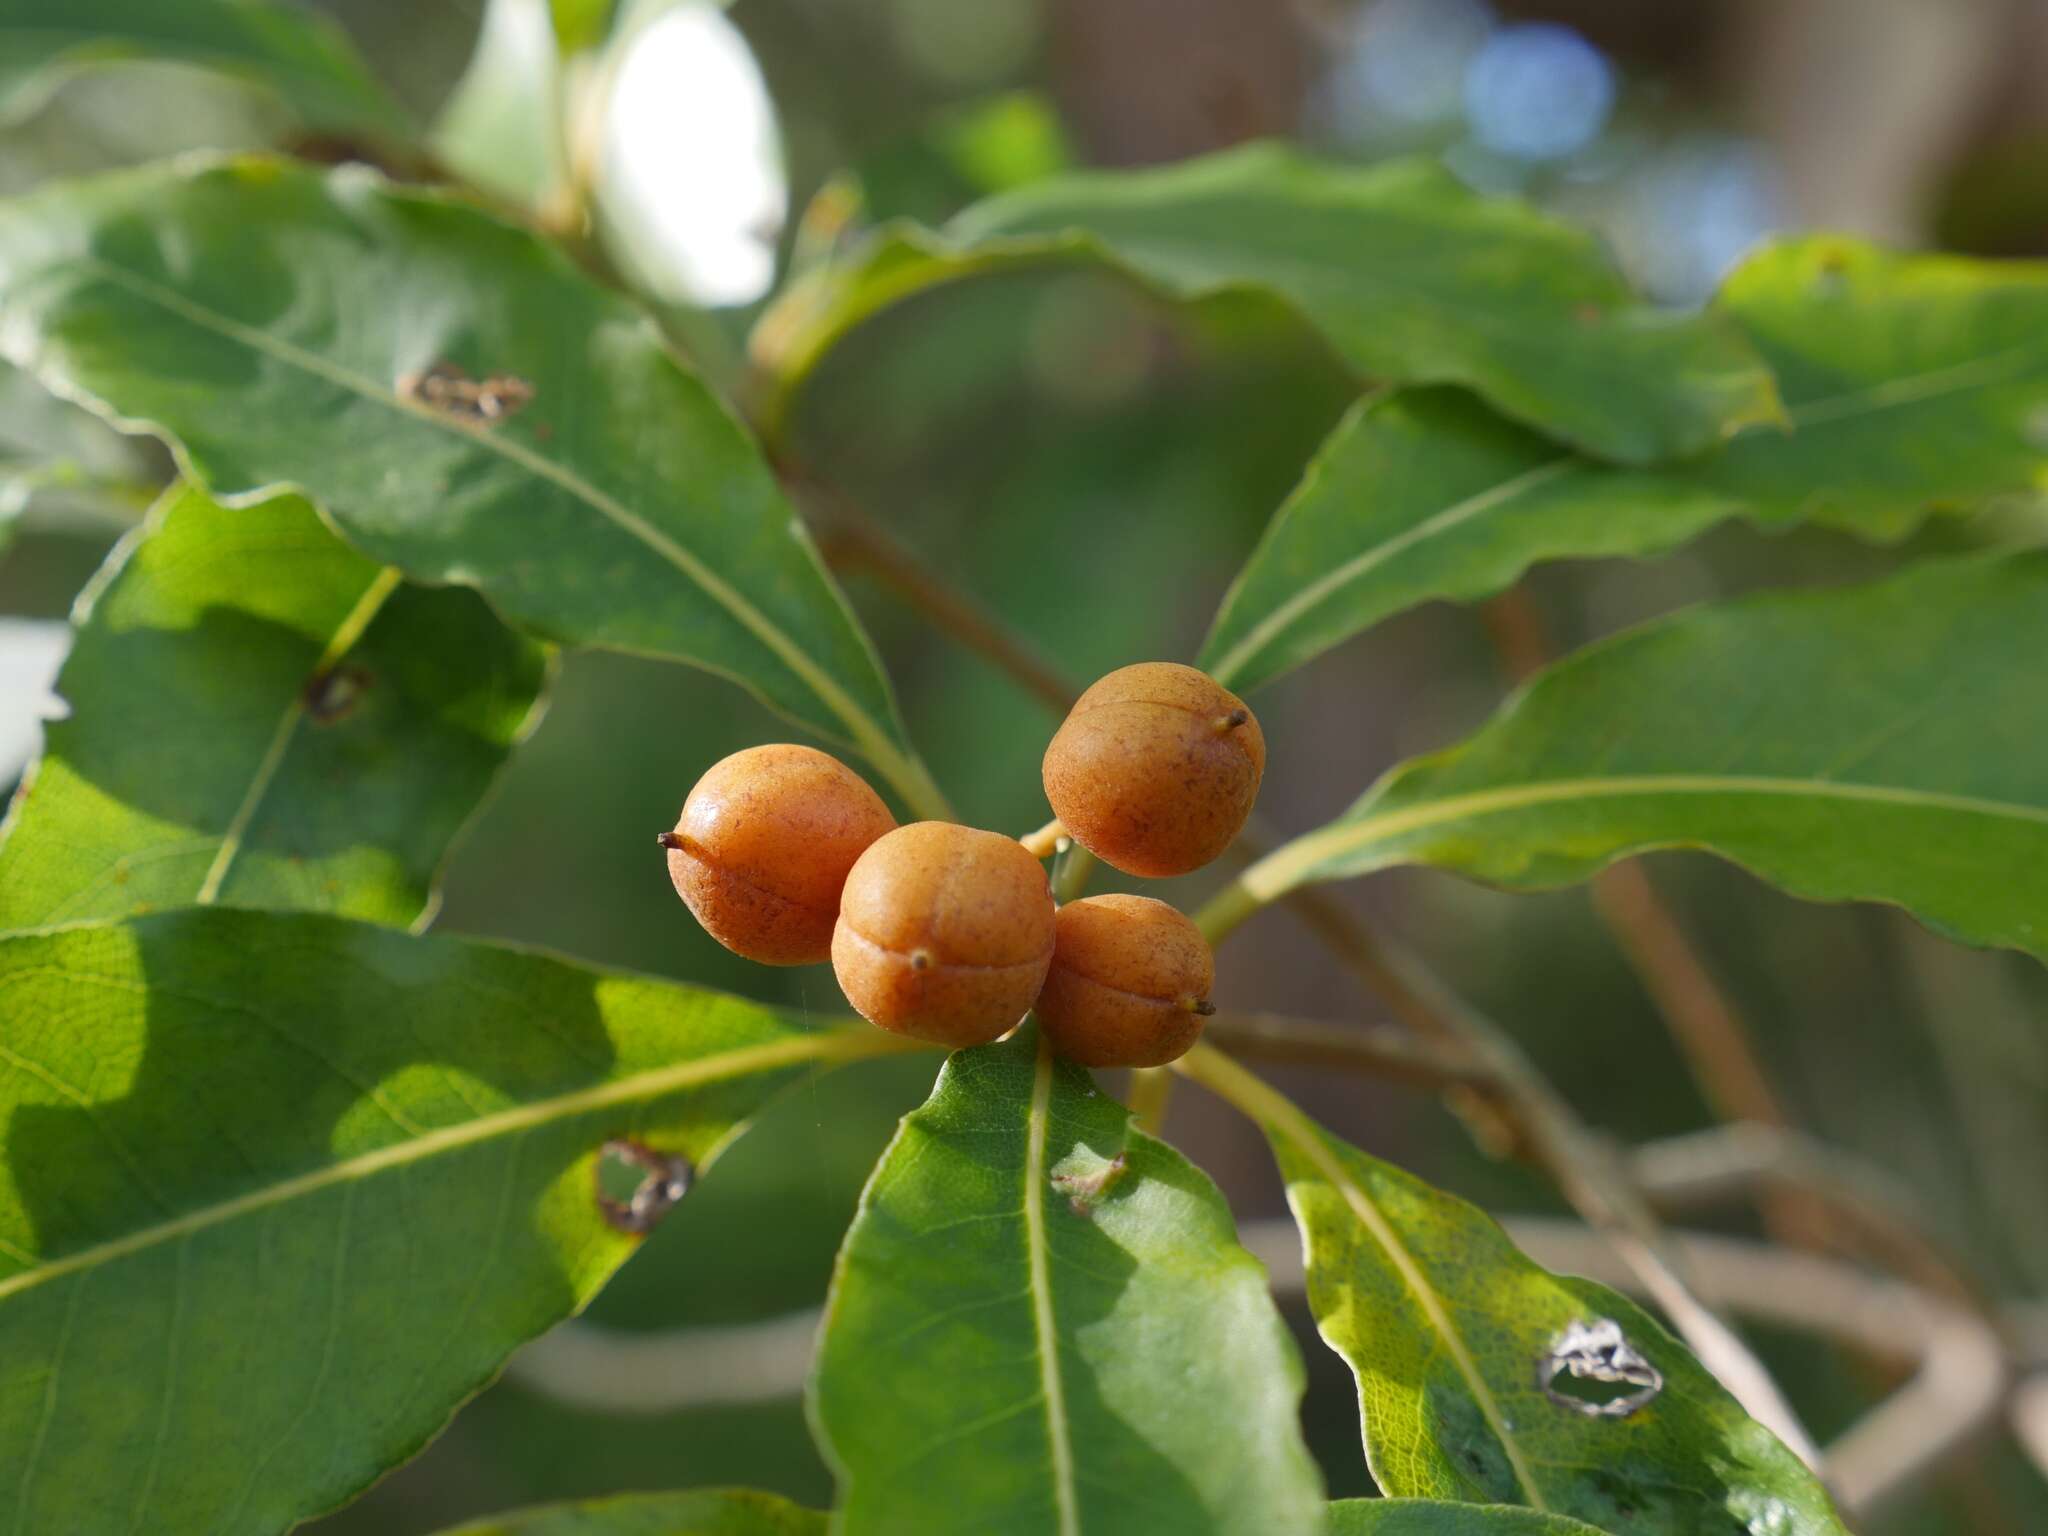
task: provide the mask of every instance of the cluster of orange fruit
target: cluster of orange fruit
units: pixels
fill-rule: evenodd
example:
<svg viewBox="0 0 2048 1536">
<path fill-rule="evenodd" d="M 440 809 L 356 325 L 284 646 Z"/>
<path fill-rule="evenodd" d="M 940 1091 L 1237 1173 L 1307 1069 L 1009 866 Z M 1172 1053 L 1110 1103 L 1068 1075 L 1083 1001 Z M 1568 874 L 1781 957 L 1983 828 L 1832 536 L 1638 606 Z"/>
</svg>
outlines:
<svg viewBox="0 0 2048 1536">
<path fill-rule="evenodd" d="M 998 1039 L 1033 1009 L 1057 1054 L 1092 1067 L 1162 1066 L 1193 1046 L 1210 1005 L 1214 958 L 1197 926 L 1165 901 L 1118 893 L 1056 904 L 1042 861 L 1019 840 L 934 820 L 899 826 L 873 787 L 839 760 L 807 746 L 779 744 L 750 748 L 719 761 L 692 788 L 674 830 L 661 836 L 675 888 L 702 926 L 728 950 L 770 965 L 830 962 L 851 1005 L 876 1026 L 957 1049 Z M 1264 767 L 1264 736 L 1244 703 L 1200 671 L 1171 663 L 1145 663 L 1111 672 L 1082 694 L 1050 743 L 1043 762 L 1044 791 L 1065 834 L 1119 871 L 1153 879 L 1187 873 L 1213 860 L 1234 840 L 1254 804 Z"/>
</svg>

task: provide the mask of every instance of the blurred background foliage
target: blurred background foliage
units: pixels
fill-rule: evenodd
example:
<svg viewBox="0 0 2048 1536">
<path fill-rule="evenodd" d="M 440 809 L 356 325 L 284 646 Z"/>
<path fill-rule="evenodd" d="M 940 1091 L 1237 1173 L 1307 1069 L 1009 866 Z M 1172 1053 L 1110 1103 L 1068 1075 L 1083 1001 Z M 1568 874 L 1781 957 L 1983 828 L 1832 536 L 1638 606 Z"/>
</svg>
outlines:
<svg viewBox="0 0 2048 1536">
<path fill-rule="evenodd" d="M 1821 226 L 1990 254 L 2048 254 L 2048 8 L 2034 0 L 1751 0 L 1650 7 L 1627 0 L 738 0 L 727 27 L 697 1 L 636 0 L 622 57 L 555 59 L 541 1 L 329 0 L 326 5 L 453 163 L 500 197 L 545 213 L 569 166 L 590 178 L 607 247 L 720 383 L 734 386 L 765 287 L 883 217 L 936 222 L 978 197 L 1076 163 L 1151 163 L 1276 133 L 1349 158 L 1432 152 L 1477 186 L 1530 195 L 1598 228 L 1642 287 L 1672 304 L 1700 302 L 1736 254 L 1771 230 Z M 801 393 L 787 456 L 1022 633 L 1075 684 L 1134 659 L 1189 656 L 1234 569 L 1354 390 L 1322 346 L 1275 309 L 1246 299 L 1176 311 L 1095 274 L 1047 270 L 935 290 L 858 331 Z M 1806 908 L 1704 858 L 1660 857 L 1652 871 L 1738 1007 L 1794 1123 L 1882 1164 L 2001 1296 L 2048 1294 L 2048 978 L 2023 958 L 1953 950 L 1887 910 Z M 439 924 L 744 991 L 820 1014 L 842 1008 L 828 971 L 765 972 L 718 950 L 675 901 L 651 841 L 706 765 L 785 729 L 718 679 L 617 655 L 568 656 L 545 720 L 456 854 Z M 619 1489 L 740 1481 L 824 1503 L 831 1489 L 792 1396 L 680 1407 L 651 1346 L 597 1406 L 517 1363 L 427 1455 L 319 1530 L 404 1535 L 500 1506 Z M 628 1332 L 761 1323 L 816 1304 L 863 1178 L 899 1116 L 929 1085 L 929 1062 L 891 1060 L 797 1087 L 691 1197 L 578 1325 Z M 1408 871 L 1337 892 L 1424 953 L 1511 1026 L 1592 1124 L 1631 1142 L 1703 1127 L 1714 1112 L 1582 890 L 1518 898 Z M 1395 619 L 1258 697 L 1273 755 L 1261 813 L 1281 833 L 1319 824 L 1400 758 L 1458 739 L 1509 686 L 1482 615 L 1438 605 Z M 168 468 L 163 455 L 0 373 L 0 494 L 26 510 L 0 579 L 0 781 L 28 759 L 74 595 Z M 1045 820 L 1037 764 L 1054 715 L 991 664 L 934 634 L 856 560 L 841 575 L 890 664 L 914 733 L 965 819 L 1021 833 Z M 260 91 L 183 68 L 131 65 L 79 75 L 0 136 L 0 191 L 189 148 L 280 146 L 331 155 Z M 1754 587 L 1840 581 L 1983 536 L 1983 524 L 1941 520 L 1902 553 L 1812 532 L 1767 539 L 1734 525 L 1660 564 L 1551 565 L 1526 585 L 1555 650 L 1676 606 Z M 1404 1090 L 1280 1072 L 1282 1084 L 1363 1146 L 1500 1211 L 1561 1209 L 1535 1174 L 1483 1155 L 1448 1113 Z M 1989 1446 L 1882 1524 L 1883 1534 L 2039 1531 L 2048 1488 L 2009 1447 Z M 1224 1005 L 1355 1018 L 1356 994 L 1279 912 L 1230 949 L 1218 992 Z M 1184 1092 L 1168 1131 L 1227 1188 L 1242 1221 L 1283 1212 L 1258 1133 Z M 1823 1439 L 1892 1383 L 1810 1339 L 1759 1340 Z M 1348 1375 L 1293 1308 L 1310 1367 L 1309 1431 L 1335 1494 L 1368 1492 Z M 604 7 L 556 1 L 571 36 Z M 552 137 L 547 102 L 567 102 L 578 131 Z M 760 1349 L 803 1348 L 766 1327 Z"/>
</svg>

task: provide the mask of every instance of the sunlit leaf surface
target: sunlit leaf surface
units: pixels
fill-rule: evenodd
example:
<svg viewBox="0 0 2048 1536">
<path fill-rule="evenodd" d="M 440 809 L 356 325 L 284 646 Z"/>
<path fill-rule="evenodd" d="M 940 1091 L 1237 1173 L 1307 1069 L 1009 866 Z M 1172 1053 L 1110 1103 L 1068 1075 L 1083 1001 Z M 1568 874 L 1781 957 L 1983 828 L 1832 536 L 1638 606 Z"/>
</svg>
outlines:
<svg viewBox="0 0 2048 1536">
<path fill-rule="evenodd" d="M 15 806 L 0 853 L 0 928 L 19 928 L 205 902 L 328 911 L 404 925 L 427 911 L 438 864 L 533 714 L 547 668 L 543 648 L 510 632 L 470 590 L 414 588 L 349 548 L 296 496 L 225 509 L 194 488 L 173 489 L 87 596 L 59 686 L 71 713 L 48 727 L 47 748 Z"/>
<path fill-rule="evenodd" d="M 2038 660 L 2048 649 L 2048 552 L 1927 563 L 1880 583 L 1828 592 L 1765 595 L 1683 613 L 1623 634 L 1551 667 L 1466 743 L 1393 770 L 1338 820 L 1283 847 L 1248 870 L 1243 881 L 1257 896 L 1404 863 L 1431 864 L 1515 889 L 1571 883 L 1628 854 L 1672 847 L 1710 850 L 1807 900 L 1892 902 L 1959 941 L 2048 954 L 2048 704 Z"/>
<path fill-rule="evenodd" d="M 1302 1372 L 1257 1262 L 1237 1245 L 1229 1214 L 1213 1185 L 1169 1147 L 1129 1127 L 1127 1111 L 1095 1089 L 1086 1073 L 1039 1053 L 1033 1028 L 1006 1042 L 952 1055 L 929 1102 L 909 1116 L 875 1173 L 840 1255 L 813 1388 L 813 1413 L 841 1481 L 840 1529 L 897 1536 L 974 1531 L 1051 1536 L 1145 1530 L 1278 1536 L 1314 1531 L 1321 1516 L 1320 1484 L 1296 1424 Z"/>
<path fill-rule="evenodd" d="M 1459 1503 L 1439 1500 L 1384 1498 L 1344 1500 L 1330 1505 L 1324 1536 L 1603 1536 L 1596 1528 L 1563 1516 L 1541 1513 L 1526 1507 Z"/>
<path fill-rule="evenodd" d="M 792 718 L 864 753 L 921 813 L 943 803 L 908 747 L 877 660 L 755 447 L 701 382 L 682 367 L 639 312 L 590 282 L 540 240 L 446 196 L 399 190 L 356 167 L 322 175 L 281 161 L 244 159 L 193 168 L 159 166 L 51 187 L 0 207 L 0 348 L 52 386 L 173 439 L 201 483 L 222 497 L 287 483 L 305 490 L 361 550 L 420 579 L 478 587 L 501 613 L 554 639 L 674 657 L 735 678 Z"/>
<path fill-rule="evenodd" d="M 0 1217 L 0 1526 L 14 1536 L 144 1531 L 277 1531 L 341 1501 L 420 1448 L 518 1345 L 583 1305 L 636 1244 L 596 1203 L 601 1148 L 620 1137 L 698 1166 L 803 1065 L 888 1048 L 879 1031 L 801 1032 L 755 1004 L 700 990 L 584 970 L 538 955 L 310 915 L 198 909 L 0 938 L 0 1123 L 6 1136 Z"/>
<path fill-rule="evenodd" d="M 1677 1340 L 1626 1298 L 1592 1282 L 1553 1275 L 1527 1259 L 1485 1213 L 1332 1137 L 1284 1097 L 1211 1050 L 1183 1058 L 1197 1080 L 1235 1078 L 1231 1099 L 1256 1113 L 1274 1148 L 1305 1243 L 1309 1302 L 1323 1336 L 1357 1377 L 1365 1453 L 1375 1481 L 1387 1496 L 1519 1507 L 1583 1521 L 1614 1536 L 1847 1536 L 1817 1480 L 1768 1430 L 1754 1421 Z M 1554 1362 L 1577 1328 L 1617 1325 L 1620 1337 L 1657 1375 L 1647 1399 L 1618 1416 L 1588 1410 L 1638 1389 L 1623 1383 L 1604 1396 L 1580 1396 Z M 1518 1536 L 1567 1536 L 1573 1527 L 1445 1524 L 1449 1536 L 1476 1536 L 1495 1529 Z M 1417 1533 L 1439 1529 L 1420 1518 L 1385 1530 Z"/>
</svg>

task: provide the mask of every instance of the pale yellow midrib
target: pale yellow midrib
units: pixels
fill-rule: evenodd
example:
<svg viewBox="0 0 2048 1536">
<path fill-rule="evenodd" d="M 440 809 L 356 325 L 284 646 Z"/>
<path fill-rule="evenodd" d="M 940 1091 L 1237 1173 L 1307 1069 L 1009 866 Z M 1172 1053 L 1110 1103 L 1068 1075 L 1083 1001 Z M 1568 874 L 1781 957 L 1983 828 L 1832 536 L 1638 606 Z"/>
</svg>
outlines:
<svg viewBox="0 0 2048 1536">
<path fill-rule="evenodd" d="M 1404 1285 L 1435 1330 L 1491 1432 L 1495 1436 L 1530 1507 L 1544 1512 L 1550 1509 L 1501 1409 L 1438 1293 L 1403 1242 L 1332 1151 L 1317 1127 L 1289 1098 L 1209 1045 L 1199 1044 L 1176 1064 L 1178 1069 L 1211 1087 L 1275 1136 L 1283 1137 L 1307 1158 L 1393 1263 Z"/>
<path fill-rule="evenodd" d="M 88 258 L 76 264 L 198 325 L 335 384 L 363 398 L 475 442 L 556 485 L 600 513 L 669 562 L 729 612 L 798 677 L 847 728 L 857 746 L 874 761 L 913 780 L 919 778 L 911 764 L 861 708 L 777 625 L 687 549 L 587 480 L 515 441 L 481 428 L 471 428 L 426 405 L 408 401 L 394 391 L 297 346 L 196 303 L 180 293 L 101 260 Z"/>
<path fill-rule="evenodd" d="M 1788 419 L 1796 428 L 1865 415 L 1897 405 L 1913 404 L 2023 377 L 2027 367 L 2042 359 L 2041 346 L 2024 345 L 1916 374 L 1885 380 L 1866 387 L 1786 407 Z"/>
<path fill-rule="evenodd" d="M 1439 536 L 1585 462 L 1567 455 L 1546 461 L 1446 507 L 1357 554 L 1324 575 L 1307 584 L 1251 628 L 1242 640 L 1210 669 L 1215 679 L 1228 685 L 1240 667 L 1306 613 L 1408 549 Z"/>
<path fill-rule="evenodd" d="M 635 1102 L 700 1083 L 721 1081 L 812 1061 L 847 1059 L 901 1049 L 891 1038 L 864 1028 L 795 1036 L 675 1064 L 446 1127 L 319 1168 L 68 1255 L 0 1281 L 0 1302 L 61 1276 L 90 1269 L 264 1209 L 452 1151 L 596 1110 Z"/>
<path fill-rule="evenodd" d="M 1291 1138 L 1343 1198 L 1348 1207 L 1401 1274 L 1404 1283 L 1425 1314 L 1473 1396 L 1488 1427 L 1499 1442 L 1518 1483 L 1532 1508 L 1545 1512 L 1550 1508 L 1497 1402 L 1443 1302 L 1411 1254 L 1363 1190 L 1358 1187 L 1319 1136 L 1305 1139 L 1297 1134 Z"/>
<path fill-rule="evenodd" d="M 1582 457 L 1569 455 L 1543 463 L 1446 508 L 1359 553 L 1301 589 L 1265 617 L 1209 671 L 1227 685 L 1236 672 L 1289 625 L 1336 593 L 1407 549 L 1435 537 L 1569 469 L 1589 465 Z M 2024 375 L 2024 365 L 2039 358 L 2039 347 L 2019 347 L 1945 367 L 1885 381 L 1866 388 L 1787 407 L 1786 418 L 1795 428 L 1871 414 L 1888 407 L 1919 403 Z M 1760 426 L 1751 430 L 1759 435 L 1770 430 Z"/>
<path fill-rule="evenodd" d="M 293 694 L 242 799 L 223 834 L 221 843 L 194 898 L 197 905 L 213 904 L 243 844 L 247 830 L 281 767 L 306 710 L 304 688 Z M 330 636 L 312 670 L 306 687 L 315 686 L 354 648 L 403 576 L 398 567 L 386 566 L 377 572 Z"/>
<path fill-rule="evenodd" d="M 1319 863 L 1437 825 L 1578 798 L 1719 794 L 1818 799 L 1983 815 L 2048 825 L 2048 808 L 1911 788 L 1768 776 L 1676 775 L 1634 775 L 1547 781 L 1468 793 L 1327 827 L 1282 846 L 1245 872 L 1241 884 L 1261 900 L 1270 900 L 1290 889 Z"/>
<path fill-rule="evenodd" d="M 1042 1188 L 1049 1177 L 1044 1167 L 1053 1061 L 1043 1038 L 1037 1048 L 1028 1124 L 1023 1211 L 1029 1260 L 1029 1277 L 1043 1400 L 1048 1430 L 1059 1536 L 1078 1536 L 1079 1526 L 1069 1427 L 1058 1356 L 1047 1259 Z"/>
</svg>

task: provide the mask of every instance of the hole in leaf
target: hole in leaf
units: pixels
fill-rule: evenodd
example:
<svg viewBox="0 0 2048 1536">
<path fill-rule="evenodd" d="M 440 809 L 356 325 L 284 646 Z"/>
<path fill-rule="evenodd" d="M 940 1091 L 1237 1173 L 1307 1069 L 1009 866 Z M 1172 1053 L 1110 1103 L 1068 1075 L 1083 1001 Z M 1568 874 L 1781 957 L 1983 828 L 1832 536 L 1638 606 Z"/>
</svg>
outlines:
<svg viewBox="0 0 2048 1536">
<path fill-rule="evenodd" d="M 615 1229 L 635 1235 L 647 1234 L 685 1196 L 694 1179 L 694 1167 L 685 1157 L 660 1152 L 637 1142 L 624 1138 L 608 1141 L 601 1147 L 594 1169 L 594 1199 L 603 1218 Z"/>
<path fill-rule="evenodd" d="M 1537 1362 L 1538 1385 L 1553 1405 L 1593 1417 L 1623 1417 L 1643 1407 L 1663 1390 L 1662 1374 L 1625 1338 L 1619 1325 L 1609 1318 L 1590 1322 L 1574 1321 Z"/>
<path fill-rule="evenodd" d="M 1640 1390 L 1626 1382 L 1577 1377 L 1561 1367 L 1548 1384 L 1553 1398 L 1570 1399 L 1591 1409 L 1602 1410 Z"/>
</svg>

